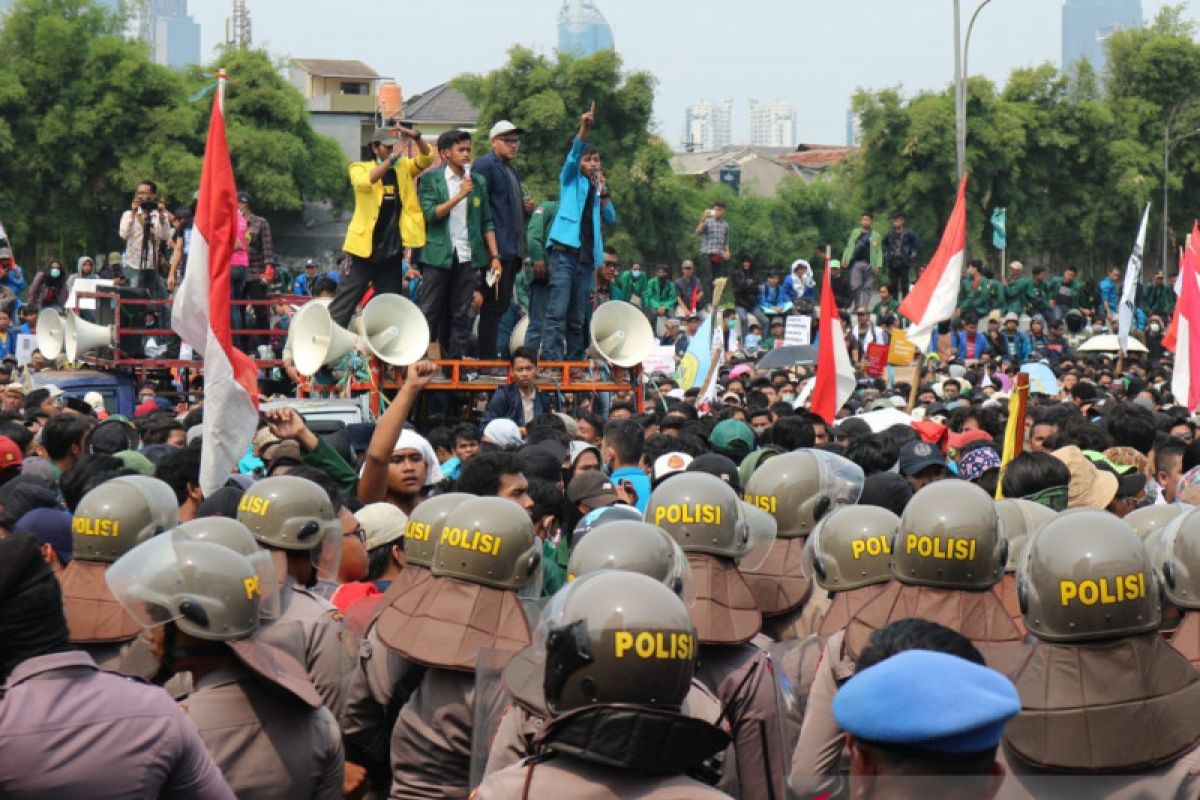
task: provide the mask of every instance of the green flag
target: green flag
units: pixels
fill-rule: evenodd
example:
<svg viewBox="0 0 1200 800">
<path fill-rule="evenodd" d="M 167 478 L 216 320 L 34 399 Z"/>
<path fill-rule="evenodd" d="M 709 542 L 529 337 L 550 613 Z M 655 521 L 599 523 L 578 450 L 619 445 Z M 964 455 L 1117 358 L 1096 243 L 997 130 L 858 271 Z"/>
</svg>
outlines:
<svg viewBox="0 0 1200 800">
<path fill-rule="evenodd" d="M 998 207 L 993 210 L 991 218 L 991 223 L 993 227 L 993 243 L 995 248 L 999 250 L 1006 250 L 1006 209 L 1002 207 Z"/>
</svg>

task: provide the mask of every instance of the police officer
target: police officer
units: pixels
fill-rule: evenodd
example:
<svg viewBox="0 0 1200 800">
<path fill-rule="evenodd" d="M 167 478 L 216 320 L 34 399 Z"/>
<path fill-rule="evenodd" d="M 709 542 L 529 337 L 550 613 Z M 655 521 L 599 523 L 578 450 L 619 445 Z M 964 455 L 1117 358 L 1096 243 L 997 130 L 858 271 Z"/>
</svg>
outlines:
<svg viewBox="0 0 1200 800">
<path fill-rule="evenodd" d="M 1015 574 L 1020 555 L 1030 535 L 1056 517 L 1056 512 L 1042 504 L 1020 498 L 1006 498 L 995 502 L 1004 536 L 1008 544 L 1008 554 L 1004 575 L 994 588 L 1004 606 L 1020 631 L 1025 634 L 1025 627 L 1018 600 Z"/>
<path fill-rule="evenodd" d="M 88 654 L 70 645 L 59 584 L 41 557 L 35 537 L 17 534 L 0 541 L 0 796 L 20 800 L 53 797 L 84 797 L 102 800 L 132 797 L 187 797 L 199 800 L 231 800 L 235 796 L 206 751 L 203 742 L 178 705 L 161 689 L 99 669 Z"/>
<path fill-rule="evenodd" d="M 342 523 L 325 490 L 311 481 L 296 476 L 282 475 L 263 479 L 252 485 L 239 500 L 237 519 L 248 528 L 260 545 L 273 553 L 281 581 L 279 619 L 260 633 L 262 640 L 279 647 L 302 662 L 328 709 L 338 717 L 344 706 L 347 662 L 340 614 L 328 601 L 312 591 L 318 580 L 318 564 L 327 575 L 336 575 L 342 544 Z"/>
<path fill-rule="evenodd" d="M 1200 668 L 1200 509 L 1194 509 L 1179 517 L 1168 526 L 1162 549 L 1164 558 L 1160 567 L 1167 599 L 1178 616 L 1172 620 L 1172 628 L 1167 631 L 1165 618 L 1163 633 L 1174 648 L 1187 657 L 1194 667 Z M 1128 523 L 1132 514 L 1123 519 Z"/>
<path fill-rule="evenodd" d="M 103 579 L 109 565 L 140 542 L 178 524 L 177 503 L 169 486 L 158 479 L 141 476 L 129 476 L 106 481 L 88 492 L 79 502 L 72 523 L 73 559 L 58 575 L 72 643 L 90 654 L 101 668 L 112 669 L 143 678 L 152 678 L 158 666 L 143 648 L 132 646 L 143 627 L 121 608 Z"/>
<path fill-rule="evenodd" d="M 574 581 L 601 570 L 618 570 L 639 573 L 655 579 L 686 600 L 691 597 L 690 572 L 686 556 L 676 542 L 658 527 L 641 521 L 618 520 L 604 524 L 590 533 L 572 550 L 568 566 L 568 581 Z M 503 714 L 494 737 L 486 744 L 488 751 L 485 775 L 516 763 L 530 754 L 532 742 L 548 716 L 543 685 L 545 666 L 545 649 L 540 626 L 532 644 L 515 655 L 503 671 L 503 687 L 512 698 L 512 704 Z M 682 712 L 715 724 L 723 717 L 721 703 L 703 684 L 693 680 L 692 688 L 684 702 Z M 557 606 L 563 598 L 557 596 L 552 605 Z"/>
<path fill-rule="evenodd" d="M 305 797 L 333 800 L 342 796 L 343 755 L 338 727 L 298 660 L 255 639 L 264 609 L 264 594 L 271 598 L 278 592 L 273 563 L 243 524 L 231 519 L 207 518 L 192 521 L 145 542 L 123 555 L 108 571 L 105 578 L 125 609 L 160 636 L 165 660 L 174 670 L 190 672 L 195 685 L 184 708 L 229 784 L 240 798 Z"/>
<path fill-rule="evenodd" d="M 814 592 L 802 566 L 802 552 L 807 538 L 822 516 L 838 506 L 856 502 L 862 491 L 865 476 L 859 466 L 838 455 L 814 449 L 804 449 L 772 457 L 754 471 L 745 488 L 745 501 L 775 516 L 778 528 L 777 537 L 770 553 L 760 566 L 743 572 L 764 617 L 764 632 L 776 640 L 801 638 L 815 632 L 828 605 L 828 598 L 823 591 Z"/>
<path fill-rule="evenodd" d="M 687 554 L 697 596 L 690 610 L 700 644 L 697 678 L 719 698 L 725 708 L 725 719 L 735 733 L 731 752 L 727 752 L 718 788 L 735 797 L 783 797 L 785 792 L 781 766 L 786 756 L 782 716 L 782 699 L 769 656 L 752 642 L 761 629 L 761 615 L 737 562 L 759 561 L 771 547 L 774 531 L 753 529 L 736 494 L 728 483 L 708 473 L 686 472 L 669 477 L 650 494 L 645 520 L 666 530 Z"/>
<path fill-rule="evenodd" d="M 1063 513 L 1035 533 L 1023 553 L 1017 575 L 1026 625 L 1037 641 L 1027 662 L 1015 679 L 1023 711 L 1005 730 L 1004 751 L 1012 778 L 1005 787 L 1005 796 L 1045 796 L 1072 786 L 1054 774 L 1104 775 L 1102 786 L 1105 798 L 1200 797 L 1200 717 L 1194 711 L 1200 703 L 1200 674 L 1156 632 L 1161 618 L 1160 586 L 1143 543 L 1126 523 L 1106 512 L 1078 508 Z M 1185 587 L 1172 566 L 1174 593 Z"/>
<path fill-rule="evenodd" d="M 892 577 L 889 566 L 895 536 L 901 520 L 889 510 L 876 506 L 849 505 L 836 509 L 821 520 L 811 536 L 813 572 L 817 585 L 831 595 L 831 602 L 822 620 L 818 633 L 823 640 L 843 629 L 852 617 L 869 602 Z"/>
<path fill-rule="evenodd" d="M 792 761 L 789 784 L 796 794 L 816 794 L 834 789 L 843 736 L 832 714 L 832 701 L 838 686 L 851 676 L 858 656 L 874 632 L 897 620 L 914 617 L 936 622 L 969 638 L 987 660 L 989 665 L 1007 674 L 1018 668 L 1025 651 L 1021 634 L 992 588 L 1001 579 L 1006 561 L 1006 547 L 994 502 L 984 490 L 965 481 L 949 480 L 934 482 L 918 491 L 904 509 L 888 565 L 894 579 L 850 619 L 845 629 L 829 637 L 809 697 L 800 737 Z"/>
<path fill-rule="evenodd" d="M 434 550 L 450 512 L 474 496 L 463 493 L 449 493 L 428 498 L 415 507 L 406 524 L 402 543 L 406 563 L 381 600 L 376 617 L 370 624 L 359 647 L 358 656 L 347 690 L 346 708 L 341 720 L 348 762 L 366 768 L 372 788 L 386 793 L 391 784 L 390 737 L 400 710 L 421 678 L 421 670 L 410 670 L 412 663 L 380 641 L 378 633 L 379 617 L 403 613 L 390 611 L 390 606 L 400 598 L 421 590 L 422 585 L 430 579 Z"/>
<path fill-rule="evenodd" d="M 648 576 L 624 571 L 604 570 L 582 577 L 563 589 L 563 597 L 549 608 L 551 619 L 545 627 L 544 695 L 553 717 L 535 738 L 540 755 L 487 777 L 474 796 L 480 798 L 689 798 L 728 797 L 723 793 L 683 774 L 727 746 L 730 737 L 720 728 L 680 712 L 690 690 L 697 651 L 696 631 L 685 606 L 671 590 Z M 658 745 L 650 749 L 644 745 L 651 740 Z"/>
<path fill-rule="evenodd" d="M 462 798 L 468 794 L 474 707 L 475 669 L 481 648 L 511 655 L 531 642 L 530 626 L 517 592 L 531 585 L 540 595 L 536 582 L 542 551 L 528 514 L 519 504 L 503 498 L 481 497 L 462 502 L 449 513 L 435 546 L 431 578 L 418 589 L 396 598 L 378 618 L 379 641 L 420 667 L 409 667 L 420 675 L 396 721 L 391 737 L 392 798 Z"/>
</svg>

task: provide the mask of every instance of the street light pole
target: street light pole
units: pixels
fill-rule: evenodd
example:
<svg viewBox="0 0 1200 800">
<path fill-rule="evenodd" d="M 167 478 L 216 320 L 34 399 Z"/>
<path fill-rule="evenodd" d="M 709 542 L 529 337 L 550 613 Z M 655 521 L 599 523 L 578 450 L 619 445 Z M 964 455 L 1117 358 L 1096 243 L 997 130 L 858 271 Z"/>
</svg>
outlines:
<svg viewBox="0 0 1200 800">
<path fill-rule="evenodd" d="M 958 180 L 962 180 L 965 170 L 966 120 L 966 82 L 968 75 L 968 59 L 971 34 L 976 20 L 980 12 L 991 0 L 981 0 L 974 10 L 968 23 L 965 42 L 960 39 L 960 0 L 954 0 L 955 73 L 956 89 L 955 95 L 956 125 L 956 160 Z"/>
<path fill-rule="evenodd" d="M 1167 118 L 1164 128 L 1164 159 L 1163 180 L 1162 241 L 1161 270 L 1166 277 L 1168 264 L 1169 206 L 1168 190 L 1170 146 L 1175 143 L 1193 136 L 1200 135 L 1200 128 L 1173 138 L 1169 135 L 1172 115 Z"/>
<path fill-rule="evenodd" d="M 963 101 L 964 93 L 964 78 L 962 68 L 962 54 L 960 32 L 960 0 L 954 0 L 953 14 L 954 34 L 955 96 L 956 137 L 956 164 L 958 180 L 961 184 L 965 168 L 965 105 Z"/>
</svg>

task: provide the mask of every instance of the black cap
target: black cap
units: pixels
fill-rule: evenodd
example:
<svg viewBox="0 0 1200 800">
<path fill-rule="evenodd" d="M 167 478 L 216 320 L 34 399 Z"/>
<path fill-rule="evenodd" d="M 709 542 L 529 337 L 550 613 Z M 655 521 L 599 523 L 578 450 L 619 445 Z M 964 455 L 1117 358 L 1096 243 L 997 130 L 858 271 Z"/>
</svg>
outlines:
<svg viewBox="0 0 1200 800">
<path fill-rule="evenodd" d="M 740 495 L 741 491 L 740 477 L 737 465 L 728 457 L 714 453 L 708 453 L 693 459 L 686 471 L 693 472 L 704 472 L 715 476 L 725 481 Z"/>
<path fill-rule="evenodd" d="M 942 453 L 938 447 L 922 440 L 917 440 L 905 444 L 900 453 L 898 467 L 900 474 L 904 476 L 911 476 L 930 466 L 946 466 Z"/>
<path fill-rule="evenodd" d="M 859 505 L 869 505 L 881 507 L 890 510 L 898 516 L 902 515 L 905 506 L 913 495 L 912 487 L 897 473 L 888 471 L 870 475 L 866 477 L 861 495 L 858 501 Z"/>
<path fill-rule="evenodd" d="M 248 204 L 252 202 L 252 198 L 251 194 L 245 191 L 239 191 L 237 197 L 238 201 L 244 203 Z"/>
</svg>

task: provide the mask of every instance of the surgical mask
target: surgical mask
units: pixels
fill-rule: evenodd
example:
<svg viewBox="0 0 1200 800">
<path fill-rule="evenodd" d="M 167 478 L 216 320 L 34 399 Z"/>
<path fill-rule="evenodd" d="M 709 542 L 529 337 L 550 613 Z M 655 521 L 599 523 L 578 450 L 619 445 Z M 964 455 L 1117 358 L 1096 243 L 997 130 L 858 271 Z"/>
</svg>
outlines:
<svg viewBox="0 0 1200 800">
<path fill-rule="evenodd" d="M 728 329 L 732 330 L 735 329 L 736 325 L 736 320 L 729 320 L 728 322 L 727 320 L 727 325 Z"/>
<path fill-rule="evenodd" d="M 61 274 L 61 269 L 53 268 L 49 271 L 50 277 L 54 278 L 58 278 Z"/>
<path fill-rule="evenodd" d="M 795 401 L 795 394 L 791 392 L 784 392 L 779 395 L 781 401 L 790 404 Z"/>
<path fill-rule="evenodd" d="M 1156 334 L 1160 332 L 1161 328 L 1157 323 L 1153 323 L 1149 327 L 1150 332 Z"/>
<path fill-rule="evenodd" d="M 641 270 L 636 269 L 632 269 L 631 272 L 632 277 L 636 279 L 640 277 L 641 275 Z"/>
</svg>

